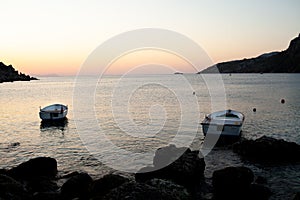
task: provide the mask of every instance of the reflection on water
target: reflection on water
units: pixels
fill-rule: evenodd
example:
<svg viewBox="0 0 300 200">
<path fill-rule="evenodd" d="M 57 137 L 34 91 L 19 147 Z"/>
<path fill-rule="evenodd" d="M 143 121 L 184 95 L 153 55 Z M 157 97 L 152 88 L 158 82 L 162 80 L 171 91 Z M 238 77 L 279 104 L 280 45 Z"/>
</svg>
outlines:
<svg viewBox="0 0 300 200">
<path fill-rule="evenodd" d="M 53 130 L 57 129 L 63 131 L 67 128 L 68 122 L 68 118 L 64 118 L 66 119 L 58 120 L 42 120 L 40 126 L 40 128 L 42 132 L 46 131 Z"/>
<path fill-rule="evenodd" d="M 49 156 L 57 159 L 60 171 L 68 172 L 82 169 L 92 175 L 100 175 L 111 170 L 93 157 L 83 144 L 73 119 L 73 93 L 74 77 L 52 77 L 33 82 L 0 83 L 0 168 L 9 168 L 34 157 L 41 156 Z M 181 118 L 181 107 L 176 95 L 166 87 L 162 87 L 156 84 L 150 84 L 162 79 L 179 90 L 187 90 L 178 80 L 178 76 L 170 75 L 162 75 L 158 76 L 150 76 L 132 77 L 131 81 L 142 86 L 134 90 L 128 101 L 129 105 L 126 113 L 117 113 L 123 116 L 130 116 L 132 123 L 138 125 L 141 134 L 146 130 L 153 130 L 159 133 L 155 135 L 147 135 L 143 138 L 138 135 L 131 135 L 123 133 L 114 119 L 114 113 L 110 110 L 112 90 L 119 77 L 106 77 L 100 80 L 95 96 L 95 114 L 102 130 L 105 130 L 106 137 L 118 147 L 133 152 L 139 151 L 148 152 L 171 141 L 177 134 Z M 254 139 L 265 135 L 296 142 L 300 144 L 300 89 L 300 74 L 232 74 L 232 76 L 222 75 L 224 82 L 226 93 L 227 108 L 233 109 L 243 112 L 246 116 L 243 128 L 243 137 Z M 270 185 L 278 191 L 284 191 L 285 195 L 290 194 L 300 185 L 300 165 L 290 166 L 274 167 L 267 169 L 246 163 L 230 150 L 217 149 L 211 152 L 206 158 L 206 176 L 210 176 L 214 170 L 229 166 L 247 165 L 258 175 L 262 175 L 270 181 Z M 211 112 L 210 96 L 200 75 L 185 75 L 192 86 L 195 93 L 186 94 L 197 98 L 200 109 L 200 116 L 199 123 L 205 115 Z M 40 105 L 47 105 L 53 103 L 63 103 L 69 105 L 69 119 L 63 122 L 45 123 L 40 121 L 38 114 Z M 204 140 L 200 125 L 199 131 L 190 147 L 197 150 Z M 185 142 L 191 136 L 190 127 L 184 127 L 181 141 Z M 121 93 L 133 89 L 130 85 L 120 85 Z M 165 124 L 164 128 L 158 127 L 151 127 L 152 124 Z M 111 149 L 101 146 L 107 154 L 112 153 Z M 90 88 L 89 76 L 86 80 L 85 87 Z M 165 115 L 167 120 L 164 122 L 161 114 Z M 280 103 L 280 99 L 285 99 L 285 104 Z M 127 122 L 125 121 L 119 121 L 119 125 Z M 85 111 L 82 116 L 88 117 Z M 88 123 L 84 128 L 89 129 Z M 119 104 L 114 104 L 118 109 Z M 255 107 L 257 112 L 252 112 Z M 115 159 L 114 154 L 110 158 Z"/>
</svg>

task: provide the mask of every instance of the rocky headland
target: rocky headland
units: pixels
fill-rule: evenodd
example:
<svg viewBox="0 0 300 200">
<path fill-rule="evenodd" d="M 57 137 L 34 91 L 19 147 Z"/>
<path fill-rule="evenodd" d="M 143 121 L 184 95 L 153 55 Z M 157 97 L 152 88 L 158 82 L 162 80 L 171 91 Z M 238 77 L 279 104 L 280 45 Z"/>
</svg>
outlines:
<svg viewBox="0 0 300 200">
<path fill-rule="evenodd" d="M 0 170 L 0 199 L 7 200 L 25 200 L 29 199 L 40 200 L 66 200 L 70 199 L 113 200 L 123 199 L 144 200 L 161 199 L 174 200 L 211 199 L 211 200 L 226 199 L 247 199 L 251 200 L 256 199 L 268 199 L 273 195 L 272 188 L 269 188 L 266 178 L 257 175 L 250 168 L 243 166 L 226 167 L 214 171 L 211 178 L 204 177 L 204 173 L 206 166 L 205 160 L 199 151 L 192 151 L 191 149 L 183 147 L 179 148 L 174 145 L 170 145 L 158 149 L 155 154 L 153 160 L 153 165 L 143 168 L 135 174 L 129 174 L 126 176 L 118 174 L 108 174 L 98 179 L 94 179 L 88 174 L 84 172 L 73 172 L 63 176 L 59 175 L 57 167 L 57 162 L 54 158 L 46 157 L 37 157 L 30 160 L 10 169 L 4 169 Z M 243 140 L 233 145 L 233 151 L 245 158 L 250 158 L 251 162 L 260 162 L 266 158 L 277 163 L 284 163 L 288 162 L 292 164 L 299 163 L 298 155 L 300 146 L 295 143 L 288 142 L 267 137 L 265 136 L 256 140 Z M 292 199 L 299 199 L 299 194 L 296 190 Z M 290 157 L 282 156 L 290 153 Z"/>
<path fill-rule="evenodd" d="M 30 77 L 30 76 L 20 72 L 16 71 L 12 65 L 8 65 L 8 66 L 1 62 L 0 63 L 0 83 L 5 82 L 21 81 L 25 81 L 36 80 L 38 79 L 34 77 Z"/>
<path fill-rule="evenodd" d="M 290 42 L 289 47 L 285 50 L 280 52 L 276 52 L 266 53 L 254 58 L 245 59 L 225 62 L 219 63 L 209 67 L 197 73 L 199 74 L 202 73 L 300 73 L 300 33 L 299 36 L 294 39 Z"/>
</svg>

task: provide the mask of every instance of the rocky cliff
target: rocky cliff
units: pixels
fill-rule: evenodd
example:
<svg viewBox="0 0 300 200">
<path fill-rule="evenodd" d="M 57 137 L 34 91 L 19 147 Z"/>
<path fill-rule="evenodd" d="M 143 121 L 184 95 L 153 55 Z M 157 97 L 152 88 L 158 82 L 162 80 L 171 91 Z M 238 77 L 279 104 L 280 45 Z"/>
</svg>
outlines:
<svg viewBox="0 0 300 200">
<path fill-rule="evenodd" d="M 24 81 L 37 80 L 37 79 L 28 75 L 24 74 L 20 72 L 19 72 L 12 67 L 12 65 L 8 65 L 8 66 L 1 62 L 0 63 L 0 83 L 5 82 L 22 81 Z"/>
<path fill-rule="evenodd" d="M 262 55 L 255 58 L 245 59 L 219 63 L 197 73 L 300 73 L 300 33 L 299 36 L 294 39 L 290 42 L 289 47 L 285 50 L 280 52 L 276 52 L 268 53 Z"/>
</svg>

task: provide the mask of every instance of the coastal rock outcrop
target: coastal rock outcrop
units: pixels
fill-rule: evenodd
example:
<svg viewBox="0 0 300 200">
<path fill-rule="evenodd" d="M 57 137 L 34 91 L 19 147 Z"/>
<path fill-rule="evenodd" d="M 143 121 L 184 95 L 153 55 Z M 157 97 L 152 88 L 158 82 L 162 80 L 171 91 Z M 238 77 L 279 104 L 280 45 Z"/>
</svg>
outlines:
<svg viewBox="0 0 300 200">
<path fill-rule="evenodd" d="M 91 190 L 93 179 L 86 173 L 80 173 L 74 176 L 73 176 L 64 183 L 61 188 L 61 195 L 63 198 L 64 199 L 72 199 L 76 198 L 85 199 L 90 196 L 89 195 Z"/>
<path fill-rule="evenodd" d="M 269 198 L 271 194 L 270 190 L 266 187 L 262 185 L 256 184 L 252 184 L 254 179 L 254 175 L 252 171 L 248 168 L 244 167 L 228 167 L 220 170 L 214 171 L 213 176 L 213 182 L 212 182 L 214 190 L 214 197 L 217 199 L 256 199 L 260 199 L 264 200 Z"/>
<path fill-rule="evenodd" d="M 129 179 L 119 175 L 112 174 L 108 174 L 101 178 L 94 181 L 93 184 L 91 192 L 91 196 L 95 197 L 92 199 L 99 199 L 101 198 L 108 193 L 113 189 L 118 187 L 121 185 L 130 181 Z"/>
<path fill-rule="evenodd" d="M 292 40 L 289 46 L 286 50 L 279 52 L 273 52 L 264 54 L 254 58 L 245 59 L 218 63 L 197 73 L 300 73 L 300 33 L 299 36 Z"/>
<path fill-rule="evenodd" d="M 55 159 L 48 157 L 38 157 L 36 158 L 30 159 L 30 160 L 20 164 L 20 165 L 11 169 L 7 172 L 9 176 L 10 176 L 17 179 L 23 179 L 27 180 L 34 179 L 40 177 L 54 178 L 56 175 L 58 170 L 57 169 L 57 162 Z"/>
<path fill-rule="evenodd" d="M 245 139 L 241 141 L 234 144 L 232 150 L 244 158 L 255 161 L 266 162 L 278 163 L 291 162 L 300 162 L 300 145 L 293 142 L 288 142 L 282 139 L 277 139 L 265 136 L 263 136 L 255 140 L 247 140 Z"/>
<path fill-rule="evenodd" d="M 155 154 L 153 161 L 153 166 L 151 166 L 140 169 L 138 173 L 136 173 L 135 177 L 137 181 L 146 181 L 154 178 L 170 180 L 176 183 L 184 186 L 188 188 L 200 182 L 204 178 L 205 163 L 204 159 L 198 151 L 192 151 L 188 148 L 178 148 L 174 145 L 169 145 L 169 146 L 158 149 Z"/>
<path fill-rule="evenodd" d="M 292 200 L 300 200 L 300 192 L 298 192 L 293 196 Z"/>
<path fill-rule="evenodd" d="M 46 197 L 47 196 L 52 193 L 56 193 L 59 188 L 54 180 L 56 176 L 57 172 L 57 162 L 55 159 L 48 157 L 38 157 L 29 160 L 9 170 L 2 170 L 0 176 L 0 199 L 14 199 L 18 200 L 22 199 L 40 199 L 34 196 L 38 197 L 43 194 L 47 193 Z"/>
<path fill-rule="evenodd" d="M 255 178 L 251 169 L 244 167 L 229 167 L 219 170 L 214 171 L 212 179 L 204 177 L 204 173 L 205 164 L 204 159 L 200 156 L 198 151 L 192 151 L 188 148 L 178 148 L 172 145 L 158 149 L 154 157 L 154 163 L 152 167 L 148 167 L 144 173 L 135 174 L 135 181 L 130 173 L 127 178 L 120 175 L 110 174 L 106 175 L 99 179 L 93 180 L 89 174 L 82 172 L 73 172 L 63 176 L 57 176 L 57 163 L 55 159 L 47 157 L 40 157 L 32 159 L 19 165 L 9 170 L 4 169 L 0 171 L 0 199 L 6 200 L 10 199 L 15 200 L 57 200 L 80 199 L 103 200 L 131 199 L 136 200 L 164 199 L 168 200 L 213 199 L 244 199 L 248 200 L 256 199 L 260 199 L 264 200 L 269 198 L 271 194 L 270 189 L 266 187 L 267 181 L 264 177 L 259 176 Z"/>
<path fill-rule="evenodd" d="M 161 199 L 168 200 L 187 200 L 191 199 L 191 198 L 188 192 L 181 186 L 176 185 L 173 183 L 163 184 L 163 183 L 158 185 L 152 186 L 148 184 L 144 183 L 134 182 L 128 182 L 112 190 L 111 191 L 111 192 L 104 196 L 103 200 L 117 200 L 121 199 L 140 200 L 142 199 L 145 200 Z"/>
<path fill-rule="evenodd" d="M 10 177 L 2 174 L 0 174 L 0 199 L 9 199 L 14 200 L 25 199 L 29 199 L 29 196 L 26 191 L 24 186 L 21 183 Z"/>
<path fill-rule="evenodd" d="M 21 81 L 25 81 L 36 80 L 38 79 L 34 77 L 30 77 L 30 76 L 17 71 L 11 66 L 13 65 L 8 65 L 8 66 L 1 62 L 0 63 L 0 83 L 5 82 Z"/>
</svg>

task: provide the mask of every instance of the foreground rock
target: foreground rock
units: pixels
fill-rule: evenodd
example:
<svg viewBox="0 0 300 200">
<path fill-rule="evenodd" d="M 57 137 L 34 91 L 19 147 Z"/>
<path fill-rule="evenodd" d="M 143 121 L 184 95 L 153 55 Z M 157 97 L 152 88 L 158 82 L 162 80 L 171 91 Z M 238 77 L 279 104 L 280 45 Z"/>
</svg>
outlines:
<svg viewBox="0 0 300 200">
<path fill-rule="evenodd" d="M 28 180 L 37 178 L 41 177 L 54 178 L 56 175 L 58 170 L 57 169 L 57 162 L 55 159 L 48 157 L 38 157 L 33 159 L 32 159 L 17 166 L 8 171 L 8 175 L 17 179 L 23 179 Z"/>
<path fill-rule="evenodd" d="M 184 186 L 188 188 L 192 187 L 196 184 L 203 180 L 204 176 L 205 165 L 204 158 L 199 156 L 199 151 L 192 151 L 188 148 L 177 148 L 174 144 L 166 147 L 161 148 L 156 151 L 153 161 L 154 166 L 142 168 L 135 176 L 137 181 L 146 181 L 154 178 L 170 180 L 176 183 Z"/>
<path fill-rule="evenodd" d="M 215 171 L 213 174 L 213 179 L 214 197 L 217 199 L 250 199 L 248 200 L 257 199 L 266 200 L 270 198 L 271 193 L 269 189 L 262 185 L 256 184 L 252 184 L 254 179 L 254 175 L 252 171 L 248 168 L 244 167 L 228 167 L 223 169 Z"/>
<path fill-rule="evenodd" d="M 160 200 L 187 200 L 191 199 L 190 195 L 188 193 L 183 187 L 167 181 L 159 180 L 155 180 L 158 182 L 154 182 L 153 185 L 147 184 L 146 183 L 130 182 L 124 184 L 119 187 L 114 189 L 103 198 L 105 200 L 117 200 L 121 199 L 140 200 L 151 200 L 155 199 Z"/>
<path fill-rule="evenodd" d="M 3 170 L 0 176 L 0 199 L 31 199 L 35 199 L 33 194 L 40 193 L 54 193 L 59 189 L 54 179 L 57 173 L 57 163 L 55 159 L 47 157 L 38 157 L 25 162 L 9 170 Z"/>
<path fill-rule="evenodd" d="M 95 199 L 99 199 L 101 198 L 108 193 L 113 189 L 118 187 L 123 184 L 129 182 L 129 179 L 126 178 L 119 175 L 111 174 L 107 174 L 109 175 L 106 175 L 102 178 L 94 181 L 93 184 L 91 192 L 91 196 L 95 197 L 93 198 Z"/>
<path fill-rule="evenodd" d="M 29 195 L 26 190 L 24 186 L 19 182 L 12 178 L 8 176 L 0 174 L 0 199 L 9 199 L 13 200 L 24 199 L 29 199 Z"/>
<path fill-rule="evenodd" d="M 233 151 L 237 153 L 243 157 L 255 161 L 280 163 L 289 162 L 300 162 L 300 145 L 293 142 L 288 142 L 281 139 L 275 139 L 267 136 L 263 136 L 255 140 L 244 140 L 237 143 L 233 145 Z"/>
<path fill-rule="evenodd" d="M 154 159 L 154 166 L 142 169 L 145 173 L 137 173 L 135 177 L 136 181 L 119 175 L 109 174 L 97 180 L 93 180 L 87 173 L 79 172 L 73 172 L 61 177 L 56 177 L 57 169 L 57 163 L 55 159 L 47 157 L 41 157 L 32 159 L 9 170 L 0 170 L 0 199 L 3 200 L 71 200 L 75 199 L 108 200 L 127 199 L 140 200 L 155 199 L 178 200 L 201 199 L 259 199 L 264 200 L 270 197 L 270 190 L 264 186 L 268 181 L 262 177 L 257 177 L 254 184 L 254 175 L 252 171 L 245 167 L 228 167 L 214 172 L 211 185 L 209 179 L 205 179 L 203 174 L 205 166 L 204 159 L 199 156 L 199 151 L 192 151 L 187 148 L 178 148 L 171 144 L 170 146 L 159 149 L 156 153 Z M 58 184 L 62 185 L 59 189 Z M 156 171 L 147 171 L 156 169 Z"/>
<path fill-rule="evenodd" d="M 139 183 L 119 175 L 109 174 L 97 180 L 93 180 L 87 173 L 79 172 L 74 172 L 62 177 L 57 177 L 57 163 L 55 159 L 47 157 L 38 157 L 23 163 L 9 170 L 0 170 L 0 200 L 52 200 L 91 199 L 95 200 L 100 199 L 139 199 L 143 200 L 148 199 L 169 199 L 188 200 L 191 196 L 184 187 L 167 180 L 154 179 L 143 183 Z M 57 182 L 60 182 L 62 186 L 59 189 Z"/>
<path fill-rule="evenodd" d="M 8 65 L 8 66 L 1 62 L 0 63 L 0 83 L 5 82 L 22 81 L 23 81 L 37 80 L 37 78 L 31 77 L 22 73 L 20 73 L 14 69 L 11 65 Z"/>
<path fill-rule="evenodd" d="M 88 198 L 90 193 L 93 180 L 87 173 L 80 173 L 76 175 L 67 180 L 62 186 L 61 191 L 61 195 L 63 198 L 64 199 L 72 199 L 77 198 L 84 199 Z"/>
<path fill-rule="evenodd" d="M 300 200 L 300 192 L 297 192 L 292 199 L 293 200 Z"/>
</svg>

